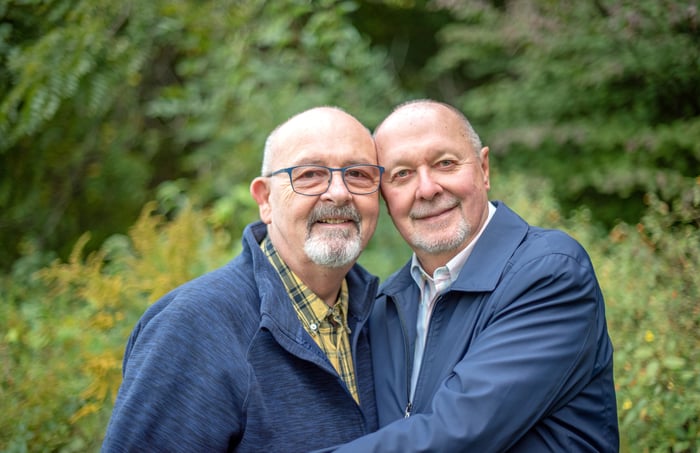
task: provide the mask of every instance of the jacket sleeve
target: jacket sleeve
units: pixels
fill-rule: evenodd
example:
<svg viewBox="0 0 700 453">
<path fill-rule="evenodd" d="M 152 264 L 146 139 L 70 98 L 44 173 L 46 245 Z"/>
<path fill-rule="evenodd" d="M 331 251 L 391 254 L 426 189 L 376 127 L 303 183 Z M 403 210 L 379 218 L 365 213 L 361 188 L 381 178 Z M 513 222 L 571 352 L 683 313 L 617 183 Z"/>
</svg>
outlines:
<svg viewBox="0 0 700 453">
<path fill-rule="evenodd" d="M 586 385 L 593 373 L 607 364 L 598 363 L 597 340 L 603 336 L 607 338 L 601 293 L 592 268 L 586 257 L 552 253 L 532 259 L 508 270 L 490 298 L 486 319 L 478 325 L 469 349 L 435 393 L 430 411 L 393 422 L 378 431 L 338 448 L 338 452 L 457 452 L 461 451 L 494 452 L 505 451 L 525 435 L 535 423 L 563 406 Z"/>
<path fill-rule="evenodd" d="M 128 343 L 124 361 L 123 379 L 102 447 L 103 452 L 161 451 L 165 452 L 226 451 L 240 430 L 241 417 L 240 413 L 243 390 L 234 386 L 247 381 L 244 375 L 245 371 L 242 367 L 236 379 L 231 376 L 236 371 L 226 364 L 245 363 L 244 359 L 233 358 L 230 346 L 233 341 L 222 324 L 221 314 L 207 309 L 205 304 L 190 300 L 184 303 L 176 298 L 164 309 L 154 314 L 147 312 L 132 333 Z"/>
</svg>

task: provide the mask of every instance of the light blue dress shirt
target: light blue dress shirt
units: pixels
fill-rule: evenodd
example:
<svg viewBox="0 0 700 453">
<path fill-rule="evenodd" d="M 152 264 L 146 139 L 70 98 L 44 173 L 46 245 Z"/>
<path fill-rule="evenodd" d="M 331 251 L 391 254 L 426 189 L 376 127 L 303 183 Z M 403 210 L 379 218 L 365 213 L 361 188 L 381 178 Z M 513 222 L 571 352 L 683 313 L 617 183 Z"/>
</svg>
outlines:
<svg viewBox="0 0 700 453">
<path fill-rule="evenodd" d="M 470 243 L 444 266 L 437 268 L 431 277 L 423 268 L 414 252 L 411 267 L 411 275 L 421 291 L 421 300 L 419 305 L 417 321 L 417 335 L 414 352 L 414 359 L 411 377 L 411 400 L 413 400 L 416 384 L 420 371 L 431 314 L 435 303 L 439 295 L 443 294 L 457 278 L 473 249 L 477 241 L 495 213 L 496 209 L 494 205 L 489 202 L 488 207 L 489 212 L 487 218 L 479 232 Z"/>
</svg>

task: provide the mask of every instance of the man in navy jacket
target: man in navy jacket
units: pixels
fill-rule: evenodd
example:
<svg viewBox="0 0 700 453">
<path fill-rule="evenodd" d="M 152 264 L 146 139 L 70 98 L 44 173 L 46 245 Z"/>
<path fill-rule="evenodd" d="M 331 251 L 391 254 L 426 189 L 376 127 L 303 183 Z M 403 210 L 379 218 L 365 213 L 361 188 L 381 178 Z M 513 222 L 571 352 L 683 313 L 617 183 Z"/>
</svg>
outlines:
<svg viewBox="0 0 700 453">
<path fill-rule="evenodd" d="M 324 107 L 302 112 L 274 130 L 266 142 L 262 175 L 251 183 L 251 193 L 259 205 L 262 222 L 251 224 L 244 231 L 242 253 L 225 266 L 171 291 L 147 310 L 129 338 L 123 365 L 123 379 L 102 448 L 103 452 L 300 452 L 344 442 L 375 430 L 377 423 L 366 322 L 379 283 L 354 262 L 374 232 L 379 212 L 378 191 L 382 169 L 376 165 L 376 150 L 370 132 L 351 116 L 337 108 Z"/>
<path fill-rule="evenodd" d="M 369 322 L 380 430 L 341 447 L 341 452 L 617 452 L 619 441 L 613 373 L 613 351 L 606 327 L 603 298 L 591 263 L 584 249 L 566 233 L 530 226 L 503 203 L 488 201 L 487 193 L 490 187 L 488 151 L 465 117 L 450 105 L 424 100 L 402 104 L 375 131 L 379 163 L 386 168 L 381 190 L 395 226 L 414 251 L 413 259 L 383 284 Z"/>
</svg>

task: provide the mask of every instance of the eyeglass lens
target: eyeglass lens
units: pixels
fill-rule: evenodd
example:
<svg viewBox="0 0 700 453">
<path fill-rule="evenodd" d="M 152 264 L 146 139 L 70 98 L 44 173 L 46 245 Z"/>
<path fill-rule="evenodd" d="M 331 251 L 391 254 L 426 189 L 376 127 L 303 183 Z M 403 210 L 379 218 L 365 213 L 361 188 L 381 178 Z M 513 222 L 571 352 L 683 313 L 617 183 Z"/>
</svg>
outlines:
<svg viewBox="0 0 700 453">
<path fill-rule="evenodd" d="M 324 193 L 329 187 L 331 180 L 331 171 L 327 168 L 319 166 L 305 166 L 295 167 L 291 172 L 291 179 L 294 190 L 300 193 L 312 195 Z M 380 170 L 374 166 L 357 165 L 357 166 L 346 167 L 342 172 L 342 176 L 346 186 L 351 193 L 360 194 L 365 194 L 374 192 L 378 188 L 380 177 Z"/>
</svg>

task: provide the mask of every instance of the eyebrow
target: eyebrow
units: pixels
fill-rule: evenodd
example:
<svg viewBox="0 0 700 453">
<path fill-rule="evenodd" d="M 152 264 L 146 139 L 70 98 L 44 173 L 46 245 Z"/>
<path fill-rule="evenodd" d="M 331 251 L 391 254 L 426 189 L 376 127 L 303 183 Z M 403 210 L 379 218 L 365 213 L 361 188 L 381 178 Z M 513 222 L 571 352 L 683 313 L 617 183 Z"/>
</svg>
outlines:
<svg viewBox="0 0 700 453">
<path fill-rule="evenodd" d="M 442 149 L 437 149 L 435 150 L 430 150 L 422 154 L 421 157 L 427 162 L 433 162 L 440 159 L 447 158 L 461 160 L 464 158 L 459 156 L 456 152 L 452 150 Z M 413 161 L 405 158 L 403 155 L 398 157 L 392 161 L 392 167 L 403 166 L 413 166 Z M 382 165 L 387 165 L 385 164 L 379 164 Z"/>
<path fill-rule="evenodd" d="M 378 165 L 376 161 L 366 160 L 360 160 L 352 159 L 354 160 L 343 161 L 340 165 L 340 167 L 345 167 L 355 165 Z M 313 159 L 315 160 L 297 162 L 288 166 L 313 165 L 332 167 L 329 165 L 322 160 L 318 159 Z"/>
</svg>

